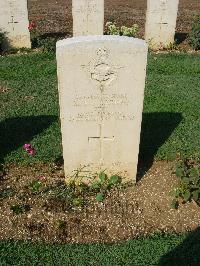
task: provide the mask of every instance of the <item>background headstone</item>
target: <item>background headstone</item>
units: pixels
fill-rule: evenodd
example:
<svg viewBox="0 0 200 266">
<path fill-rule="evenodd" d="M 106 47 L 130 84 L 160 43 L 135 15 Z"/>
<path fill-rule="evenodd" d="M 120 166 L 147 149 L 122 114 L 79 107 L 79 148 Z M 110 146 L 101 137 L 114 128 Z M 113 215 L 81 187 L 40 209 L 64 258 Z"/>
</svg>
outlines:
<svg viewBox="0 0 200 266">
<path fill-rule="evenodd" d="M 73 0 L 72 2 L 73 22 L 73 36 L 96 35 L 103 35 L 104 23 L 104 0 Z"/>
<path fill-rule="evenodd" d="M 31 48 L 30 34 L 28 28 L 29 23 L 28 20 L 27 0 L 0 0 L 0 27 L 1 31 L 6 32 L 6 35 L 8 39 L 8 45 L 17 48 L 25 47 L 27 48 Z"/>
<path fill-rule="evenodd" d="M 174 39 L 176 24 L 178 8 L 179 0 L 147 0 L 146 26 L 145 29 L 145 40 L 151 44 L 152 48 L 167 47 L 170 43 L 174 43 Z"/>
<path fill-rule="evenodd" d="M 108 173 L 118 173 L 124 177 L 124 180 L 135 181 L 136 177 L 139 147 L 142 115 L 145 81 L 147 57 L 147 46 L 145 41 L 128 37 L 110 36 L 90 36 L 86 37 L 79 37 L 57 42 L 57 59 L 60 107 L 60 112 L 62 135 L 63 153 L 66 177 L 76 170 L 80 167 L 88 166 L 86 169 L 92 172 L 98 172 L 106 169 Z"/>
</svg>

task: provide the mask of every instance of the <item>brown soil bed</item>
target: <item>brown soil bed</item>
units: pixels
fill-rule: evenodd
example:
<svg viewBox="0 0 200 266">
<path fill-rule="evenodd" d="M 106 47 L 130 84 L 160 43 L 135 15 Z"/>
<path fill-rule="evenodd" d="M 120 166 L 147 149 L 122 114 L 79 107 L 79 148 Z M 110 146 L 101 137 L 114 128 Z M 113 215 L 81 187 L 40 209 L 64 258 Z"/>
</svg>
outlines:
<svg viewBox="0 0 200 266">
<path fill-rule="evenodd" d="M 30 21 L 35 21 L 39 27 L 40 33 L 72 33 L 72 10 L 71 12 L 72 0 L 28 0 L 29 12 L 29 17 Z M 124 25 L 129 26 L 136 23 L 140 26 L 140 36 L 143 36 L 144 32 L 145 19 L 146 7 L 146 0 L 105 0 L 105 22 L 111 20 L 111 19 L 115 21 L 120 25 Z M 200 12 L 200 1 L 196 0 L 180 0 L 178 16 L 177 23 L 177 32 L 185 33 L 190 31 L 193 18 Z"/>
<path fill-rule="evenodd" d="M 177 211 L 170 207 L 171 200 L 169 193 L 178 182 L 173 172 L 174 163 L 156 162 L 152 166 L 137 184 L 136 186 L 126 188 L 120 191 L 114 190 L 110 192 L 102 203 L 97 202 L 93 196 L 89 196 L 87 207 L 74 207 L 69 209 L 61 200 L 49 197 L 49 192 L 36 194 L 32 193 L 27 187 L 30 182 L 37 179 L 37 177 L 42 175 L 46 178 L 45 185 L 48 187 L 55 186 L 64 180 L 63 174 L 63 170 L 55 169 L 46 166 L 40 165 L 29 168 L 13 166 L 9 168 L 5 177 L 1 178 L 0 185 L 1 198 L 0 201 L 0 239 L 22 239 L 41 240 L 49 242 L 81 243 L 102 242 L 110 243 L 156 233 L 183 233 L 187 231 L 192 231 L 200 225 L 200 208 L 193 202 L 181 205 Z M 26 208 L 26 212 L 21 214 L 14 214 L 10 207 L 17 204 L 23 204 Z M 15 193 L 6 198 L 2 198 L 2 191 L 10 191 Z"/>
</svg>

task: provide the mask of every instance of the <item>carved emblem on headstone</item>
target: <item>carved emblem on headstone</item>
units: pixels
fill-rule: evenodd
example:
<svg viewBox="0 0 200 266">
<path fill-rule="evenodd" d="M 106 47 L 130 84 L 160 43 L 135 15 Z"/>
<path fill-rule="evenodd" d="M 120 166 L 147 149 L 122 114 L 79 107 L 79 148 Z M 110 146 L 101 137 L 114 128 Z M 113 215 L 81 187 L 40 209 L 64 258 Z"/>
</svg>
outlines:
<svg viewBox="0 0 200 266">
<path fill-rule="evenodd" d="M 113 64 L 109 61 L 109 57 L 110 51 L 105 48 L 100 48 L 96 51 L 96 55 L 97 57 L 91 61 L 86 65 L 81 66 L 85 69 L 90 73 L 91 79 L 97 81 L 99 84 L 100 90 L 103 92 L 105 88 L 113 82 L 117 77 L 117 70 L 124 67 L 117 66 L 111 65 Z"/>
</svg>

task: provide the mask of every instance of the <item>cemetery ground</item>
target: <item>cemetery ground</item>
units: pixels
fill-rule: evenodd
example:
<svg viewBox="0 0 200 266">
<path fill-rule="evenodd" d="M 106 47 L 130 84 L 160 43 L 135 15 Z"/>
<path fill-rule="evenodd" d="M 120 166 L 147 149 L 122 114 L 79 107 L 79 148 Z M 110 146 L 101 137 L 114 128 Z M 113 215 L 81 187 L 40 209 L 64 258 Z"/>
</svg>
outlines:
<svg viewBox="0 0 200 266">
<path fill-rule="evenodd" d="M 28 5 L 29 13 L 29 20 L 37 23 L 38 29 L 40 33 L 49 36 L 59 35 L 61 36 L 72 35 L 72 13 L 71 9 L 72 5 L 72 0 L 56 0 L 58 1 L 50 0 L 30 0 Z M 105 22 L 110 21 L 114 21 L 120 26 L 124 25 L 127 26 L 131 26 L 135 23 L 139 25 L 139 37 L 144 37 L 145 20 L 146 4 L 147 0 L 105 0 Z M 199 13 L 200 5 L 199 1 L 195 0 L 180 0 L 176 31 L 177 32 L 176 39 L 178 39 L 178 43 L 183 41 L 182 47 L 188 48 L 187 42 L 184 41 L 186 37 L 186 33 L 190 32 L 193 19 Z"/>
<path fill-rule="evenodd" d="M 13 244 L 6 239 L 21 240 L 27 240 L 63 243 L 115 243 L 123 240 L 140 238 L 115 247 L 115 251 L 109 255 L 114 258 L 116 252 L 121 252 L 125 249 L 133 249 L 137 243 L 141 243 L 141 251 L 154 243 L 151 251 L 156 254 L 155 260 L 159 260 L 162 255 L 176 247 L 175 251 L 171 255 L 170 260 L 179 251 L 187 247 L 187 238 L 195 239 L 200 236 L 198 231 L 192 233 L 188 236 L 178 236 L 198 229 L 200 222 L 200 208 L 194 201 L 186 204 L 181 204 L 177 210 L 172 209 L 170 205 L 172 200 L 169 193 L 179 183 L 174 173 L 175 166 L 178 158 L 182 156 L 195 159 L 199 159 L 199 96 L 198 92 L 199 80 L 199 55 L 178 53 L 160 54 L 153 53 L 149 55 L 140 150 L 140 160 L 137 186 L 133 186 L 113 188 L 107 192 L 105 200 L 97 202 L 95 190 L 91 193 L 86 190 L 76 194 L 65 185 L 63 171 L 57 88 L 55 55 L 50 53 L 30 53 L 32 54 L 4 56 L 0 58 L 0 96 L 1 100 L 0 127 L 0 141 L 1 146 L 0 155 L 2 166 L 0 185 L 0 228 L 1 248 L 12 248 Z M 21 242 L 14 242 L 17 247 L 15 254 L 25 248 L 25 252 L 30 249 L 37 253 L 43 245 L 37 247 Z M 23 148 L 24 143 L 31 143 L 36 152 L 35 156 L 30 156 Z M 91 246 L 91 252 L 101 253 L 105 245 Z M 60 246 L 56 246 L 59 251 L 65 256 Z M 140 239 L 155 234 L 159 236 L 147 238 Z M 81 252 L 89 247 L 82 245 Z M 68 254 L 74 246 L 69 246 Z M 148 260 L 149 254 L 143 257 Z M 192 260 L 197 260 L 196 254 Z M 167 234 L 163 239 L 162 234 Z M 158 249 L 158 243 L 162 243 Z M 195 248 L 198 243 L 194 242 Z M 46 249 L 51 250 L 50 246 Z"/>
</svg>

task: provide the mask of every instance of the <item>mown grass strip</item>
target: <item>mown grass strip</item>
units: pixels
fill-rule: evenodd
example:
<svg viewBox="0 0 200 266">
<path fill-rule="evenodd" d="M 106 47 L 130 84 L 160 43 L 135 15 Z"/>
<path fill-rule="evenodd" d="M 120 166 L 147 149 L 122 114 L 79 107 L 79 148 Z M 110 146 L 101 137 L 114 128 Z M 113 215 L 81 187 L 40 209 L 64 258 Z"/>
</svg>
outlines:
<svg viewBox="0 0 200 266">
<path fill-rule="evenodd" d="M 22 163 L 39 162 L 51 162 L 62 155 L 57 86 L 56 69 L 56 62 L 54 54 L 34 53 L 26 55 L 18 55 L 3 57 L 0 58 L 0 153 L 1 161 L 9 163 L 17 162 Z M 145 96 L 141 143 L 140 152 L 141 158 L 174 159 L 178 152 L 182 152 L 186 156 L 190 156 L 199 157 L 200 127 L 200 110 L 199 106 L 200 98 L 199 94 L 200 74 L 200 55 L 177 54 L 173 54 L 149 55 Z M 22 149 L 22 144 L 31 142 L 37 150 L 37 154 L 34 158 L 26 156 Z"/>
</svg>

